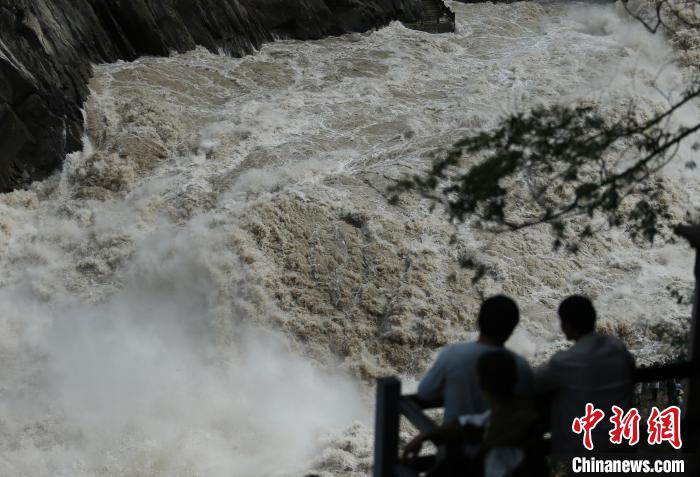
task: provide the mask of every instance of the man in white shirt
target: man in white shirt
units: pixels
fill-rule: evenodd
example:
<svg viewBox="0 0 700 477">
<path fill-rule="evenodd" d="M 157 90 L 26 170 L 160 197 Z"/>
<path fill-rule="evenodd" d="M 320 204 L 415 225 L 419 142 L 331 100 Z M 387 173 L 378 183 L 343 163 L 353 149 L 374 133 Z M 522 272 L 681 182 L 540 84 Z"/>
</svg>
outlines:
<svg viewBox="0 0 700 477">
<path fill-rule="evenodd" d="M 425 441 L 445 446 L 448 454 L 430 471 L 432 475 L 482 475 L 486 477 L 505 477 L 511 475 L 524 475 L 530 477 L 548 476 L 542 441 L 543 432 L 540 419 L 531 400 L 514 394 L 517 378 L 517 365 L 513 353 L 502 349 L 483 353 L 477 364 L 478 379 L 483 396 L 491 409 L 481 414 L 465 415 L 433 431 L 419 434 L 404 448 L 404 459 L 409 466 L 419 454 Z"/>
<path fill-rule="evenodd" d="M 507 296 L 498 295 L 489 298 L 482 303 L 478 316 L 479 336 L 477 341 L 457 343 L 446 347 L 439 354 L 436 361 L 420 382 L 417 393 L 419 398 L 431 404 L 442 404 L 444 408 L 444 422 L 447 423 L 463 415 L 483 413 L 489 409 L 481 390 L 477 370 L 477 362 L 482 355 L 490 351 L 502 350 L 505 343 L 512 333 L 519 320 L 519 311 L 515 302 Z M 509 351 L 515 359 L 517 371 L 515 390 L 516 394 L 529 394 L 532 390 L 532 372 L 527 360 Z"/>
<path fill-rule="evenodd" d="M 608 433 L 612 425 L 609 420 L 612 405 L 618 406 L 626 412 L 630 408 L 632 400 L 634 360 L 622 342 L 615 338 L 598 334 L 595 330 L 596 312 L 590 300 L 582 296 L 575 295 L 567 298 L 561 303 L 558 310 L 561 321 L 561 327 L 568 340 L 576 341 L 571 348 L 555 353 L 548 363 L 535 370 L 535 393 L 547 395 L 551 399 L 550 422 L 552 454 L 580 454 L 585 452 L 582 435 L 572 432 L 572 424 L 575 418 L 584 416 L 587 403 L 591 403 L 606 414 L 593 430 L 592 435 L 595 451 L 623 450 L 624 445 L 611 444 Z"/>
</svg>

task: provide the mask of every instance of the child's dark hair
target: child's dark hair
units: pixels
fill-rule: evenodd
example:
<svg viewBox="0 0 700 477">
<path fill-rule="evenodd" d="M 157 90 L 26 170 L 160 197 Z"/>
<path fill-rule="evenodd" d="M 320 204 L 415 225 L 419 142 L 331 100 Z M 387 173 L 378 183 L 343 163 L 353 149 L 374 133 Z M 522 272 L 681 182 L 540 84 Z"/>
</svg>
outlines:
<svg viewBox="0 0 700 477">
<path fill-rule="evenodd" d="M 516 376 L 516 362 L 511 352 L 505 350 L 489 351 L 479 358 L 477 365 L 480 385 L 483 391 L 487 392 L 495 397 L 504 398 L 512 396 L 515 388 Z"/>
</svg>

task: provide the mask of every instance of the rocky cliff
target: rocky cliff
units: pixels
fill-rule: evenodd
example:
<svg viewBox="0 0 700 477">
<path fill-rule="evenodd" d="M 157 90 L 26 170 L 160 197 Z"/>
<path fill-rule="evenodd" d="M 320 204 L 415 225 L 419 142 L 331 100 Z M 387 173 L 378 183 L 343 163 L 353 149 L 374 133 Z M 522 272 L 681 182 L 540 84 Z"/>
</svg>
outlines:
<svg viewBox="0 0 700 477">
<path fill-rule="evenodd" d="M 351 31 L 362 31 L 388 22 L 393 19 L 412 20 L 418 15 L 420 0 L 0 0 L 0 192 L 8 191 L 32 180 L 43 178 L 59 167 L 65 154 L 80 148 L 83 122 L 81 107 L 88 93 L 87 84 L 93 63 L 132 60 L 142 55 L 167 55 L 173 51 L 182 52 L 200 46 L 238 56 L 251 53 L 263 43 L 277 37 L 308 39 Z"/>
</svg>

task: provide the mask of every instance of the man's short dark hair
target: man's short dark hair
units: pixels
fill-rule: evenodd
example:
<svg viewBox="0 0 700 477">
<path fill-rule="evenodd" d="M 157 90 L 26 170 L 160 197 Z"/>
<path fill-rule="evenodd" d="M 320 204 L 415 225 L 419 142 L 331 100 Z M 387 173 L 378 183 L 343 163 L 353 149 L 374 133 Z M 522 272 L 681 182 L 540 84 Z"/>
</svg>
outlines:
<svg viewBox="0 0 700 477">
<path fill-rule="evenodd" d="M 594 306 L 590 299 L 584 296 L 578 295 L 572 295 L 563 300 L 559 306 L 558 311 L 561 321 L 569 324 L 570 327 L 580 334 L 589 333 L 595 329 L 596 313 Z"/>
<path fill-rule="evenodd" d="M 496 397 L 503 398 L 508 397 L 513 395 L 517 378 L 516 363 L 512 354 L 505 350 L 497 350 L 485 353 L 478 359 L 477 366 L 480 385 L 483 390 Z"/>
<path fill-rule="evenodd" d="M 510 298 L 504 295 L 496 295 L 485 300 L 481 306 L 478 317 L 478 326 L 482 334 L 483 334 L 500 344 L 505 343 L 512 333 L 519 320 L 519 311 L 516 303 Z"/>
</svg>

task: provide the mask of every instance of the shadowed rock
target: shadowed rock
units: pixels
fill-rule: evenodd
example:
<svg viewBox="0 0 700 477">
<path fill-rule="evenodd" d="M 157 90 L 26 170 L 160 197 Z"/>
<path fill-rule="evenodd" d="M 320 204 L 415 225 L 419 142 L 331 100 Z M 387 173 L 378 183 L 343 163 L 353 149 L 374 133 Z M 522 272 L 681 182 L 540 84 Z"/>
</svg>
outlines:
<svg viewBox="0 0 700 477">
<path fill-rule="evenodd" d="M 81 148 L 83 121 L 81 109 L 88 92 L 87 86 L 92 64 L 120 60 L 132 60 L 142 55 L 168 55 L 171 51 L 184 52 L 201 45 L 212 51 L 221 51 L 237 56 L 248 54 L 275 37 L 310 39 L 352 31 L 363 31 L 395 19 L 414 20 L 420 9 L 420 0 L 0 0 L 0 192 L 8 191 L 34 180 L 44 178 L 59 167 L 65 154 Z"/>
</svg>

